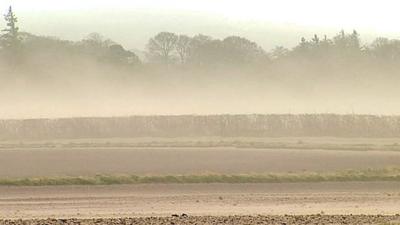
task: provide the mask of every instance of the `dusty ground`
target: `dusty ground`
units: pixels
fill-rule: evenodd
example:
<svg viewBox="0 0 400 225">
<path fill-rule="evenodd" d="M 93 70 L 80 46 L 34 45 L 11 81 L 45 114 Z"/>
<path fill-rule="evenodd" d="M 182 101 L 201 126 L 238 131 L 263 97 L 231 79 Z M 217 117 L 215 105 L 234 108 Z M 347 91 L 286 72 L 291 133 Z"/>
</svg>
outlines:
<svg viewBox="0 0 400 225">
<path fill-rule="evenodd" d="M 265 215 L 298 215 L 323 214 L 336 215 L 349 214 L 358 215 L 362 214 L 375 215 L 394 215 L 400 212 L 400 182 L 379 182 L 357 183 L 349 183 L 308 183 L 286 184 L 204 184 L 182 185 L 175 184 L 102 186 L 26 187 L 0 187 L 0 219 L 37 218 L 107 218 L 166 216 L 183 213 L 193 216 Z"/>
<path fill-rule="evenodd" d="M 100 219 L 91 219 L 87 220 L 73 219 L 56 219 L 34 220 L 20 220 L 14 221 L 8 220 L 4 221 L 0 221 L 0 225 L 19 225 L 34 224 L 40 225 L 44 224 L 49 225 L 72 224 L 99 225 L 103 224 L 124 225 L 128 224 L 147 225 L 151 224 L 156 225 L 184 225 L 188 224 L 225 225 L 266 224 L 277 224 L 281 225 L 292 224 L 370 224 L 394 224 L 400 221 L 400 216 L 374 216 L 360 215 L 352 216 L 334 215 L 336 216 L 322 215 L 294 216 L 226 216 L 228 217 L 220 216 L 207 216 L 195 217 L 183 215 L 175 215 L 177 216 L 165 217 L 130 218 Z"/>
<path fill-rule="evenodd" d="M 324 150 L 246 149 L 239 149 L 223 147 L 221 148 L 107 148 L 85 149 L 26 149 L 0 150 L 0 178 L 9 177 L 62 176 L 66 175 L 73 176 L 78 176 L 102 174 L 127 174 L 144 175 L 181 174 L 218 173 L 224 174 L 229 173 L 251 173 L 315 171 L 332 171 L 352 169 L 381 168 L 400 165 L 400 152 L 392 151 L 355 151 L 345 150 L 341 151 L 331 150 Z"/>
<path fill-rule="evenodd" d="M 382 224 L 395 221 L 400 222 L 399 216 L 393 216 L 400 212 L 400 182 L 347 182 L 343 183 L 242 184 L 163 184 L 141 185 L 92 186 L 22 187 L 0 187 L 0 225 L 7 224 L 170 224 L 295 224 Z M 267 149 L 238 149 L 229 147 L 213 148 L 113 148 L 73 149 L 64 148 L 50 149 L 43 148 L 35 149 L 11 149 L 1 148 L 0 153 L 0 177 L 75 176 L 102 174 L 128 174 L 147 175 L 219 173 L 247 173 L 317 171 L 333 171 L 349 169 L 381 168 L 400 165 L 400 152 L 392 151 L 378 151 Z M 43 220 L 47 218 L 58 218 L 59 220 Z M 8 220 L 22 218 L 26 221 Z M 171 217 L 175 214 L 188 216 Z"/>
</svg>

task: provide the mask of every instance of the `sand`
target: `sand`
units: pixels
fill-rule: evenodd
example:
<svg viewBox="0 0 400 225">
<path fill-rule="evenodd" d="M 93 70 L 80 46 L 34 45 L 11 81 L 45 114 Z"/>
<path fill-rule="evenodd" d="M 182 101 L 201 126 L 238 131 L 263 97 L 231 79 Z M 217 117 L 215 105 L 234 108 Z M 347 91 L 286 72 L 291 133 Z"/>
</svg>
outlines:
<svg viewBox="0 0 400 225">
<path fill-rule="evenodd" d="M 318 214 L 341 215 L 359 215 L 363 214 L 372 215 L 394 215 L 400 212 L 400 182 L 347 182 L 345 183 L 316 183 L 278 184 L 168 184 L 138 185 L 94 186 L 30 187 L 0 187 L 0 219 L 67 218 L 109 218 L 162 216 L 163 217 L 183 213 L 193 216 L 263 215 L 303 215 Z"/>
</svg>

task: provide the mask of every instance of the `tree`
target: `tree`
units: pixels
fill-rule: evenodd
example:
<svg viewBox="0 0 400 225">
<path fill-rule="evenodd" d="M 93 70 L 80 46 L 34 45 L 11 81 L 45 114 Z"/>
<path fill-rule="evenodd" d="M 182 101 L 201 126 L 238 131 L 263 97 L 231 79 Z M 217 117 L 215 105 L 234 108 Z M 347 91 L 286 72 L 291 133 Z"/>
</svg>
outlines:
<svg viewBox="0 0 400 225">
<path fill-rule="evenodd" d="M 289 49 L 286 48 L 282 46 L 277 46 L 272 50 L 271 55 L 272 59 L 281 59 L 287 56 L 288 56 L 289 52 L 290 52 Z"/>
<path fill-rule="evenodd" d="M 161 62 L 167 64 L 169 64 L 173 62 L 175 58 L 173 53 L 174 53 L 179 38 L 176 34 L 167 32 L 161 32 L 154 37 L 150 39 L 147 45 L 148 55 L 149 59 L 152 61 Z"/>
<path fill-rule="evenodd" d="M 8 12 L 4 17 L 4 18 L 6 22 L 6 28 L 2 30 L 2 34 L 3 33 L 0 37 L 0 43 L 5 59 L 10 65 L 15 66 L 20 59 L 21 43 L 21 41 L 19 33 L 19 29 L 17 25 L 18 20 L 12 9 L 10 5 Z"/>
<path fill-rule="evenodd" d="M 263 49 L 255 43 L 245 38 L 240 37 L 236 36 L 229 36 L 223 40 L 224 50 L 225 54 L 224 58 L 226 59 L 227 63 L 235 64 L 243 64 L 261 62 L 265 61 L 267 58 L 267 56 Z"/>
<path fill-rule="evenodd" d="M 3 49 L 9 49 L 13 51 L 16 51 L 20 46 L 21 41 L 19 35 L 19 29 L 17 25 L 18 20 L 12 9 L 10 5 L 8 12 L 4 17 L 6 24 L 7 28 L 1 31 L 4 33 L 1 37 L 1 41 Z"/>
<path fill-rule="evenodd" d="M 222 52 L 223 46 L 222 41 L 218 40 L 214 40 L 212 37 L 200 34 L 198 34 L 192 38 L 192 40 L 190 44 L 190 48 L 189 53 L 188 62 L 193 65 L 202 66 L 209 65 L 209 66 L 217 64 L 220 62 L 223 56 L 223 50 Z"/>
<path fill-rule="evenodd" d="M 355 59 L 356 60 L 360 59 L 362 55 L 360 40 L 358 32 L 354 30 L 351 34 L 347 34 L 342 30 L 340 33 L 333 38 L 333 49 L 336 56 L 336 60 L 340 60 L 344 63 L 353 63 Z"/>
<path fill-rule="evenodd" d="M 299 57 L 305 59 L 310 57 L 310 52 L 312 48 L 312 43 L 308 42 L 305 37 L 303 37 L 300 39 L 300 43 L 296 46 L 294 47 L 291 53 L 292 57 L 293 56 Z"/>
<path fill-rule="evenodd" d="M 83 52 L 89 55 L 93 55 L 99 58 L 100 58 L 107 54 L 110 46 L 115 45 L 116 45 L 116 43 L 109 39 L 105 39 L 101 34 L 97 33 L 91 33 L 84 39 L 78 44 L 81 48 Z"/>
<path fill-rule="evenodd" d="M 353 30 L 352 34 L 350 36 L 350 45 L 353 49 L 360 50 L 360 44 L 361 46 L 360 42 L 362 41 L 360 41 L 360 37 L 359 33 L 355 30 Z"/>
<path fill-rule="evenodd" d="M 178 40 L 176 44 L 176 50 L 180 58 L 180 60 L 181 64 L 185 64 L 187 62 L 190 52 L 191 43 L 192 39 L 189 37 L 185 35 L 179 35 Z"/>
<path fill-rule="evenodd" d="M 314 36 L 312 40 L 312 41 L 314 45 L 318 45 L 320 42 L 320 40 L 317 34 L 314 34 Z"/>
<path fill-rule="evenodd" d="M 118 44 L 114 44 L 114 45 L 109 46 L 107 54 L 104 57 L 108 62 L 120 64 L 131 65 L 135 65 L 140 64 L 140 61 L 138 57 L 133 52 L 125 50 L 122 46 Z"/>
<path fill-rule="evenodd" d="M 90 33 L 86 38 L 82 40 L 82 43 L 85 47 L 90 48 L 102 48 L 107 47 L 111 45 L 112 41 L 108 40 L 105 40 L 103 36 L 101 34 L 97 33 Z"/>
<path fill-rule="evenodd" d="M 367 53 L 371 56 L 372 56 L 376 59 L 386 61 L 395 60 L 399 60 L 400 58 L 400 41 L 398 40 L 390 40 L 387 38 L 376 38 L 370 45 L 367 49 Z"/>
<path fill-rule="evenodd" d="M 340 33 L 333 38 L 335 46 L 340 49 L 342 50 L 359 51 L 360 49 L 360 40 L 358 32 L 355 30 L 353 30 L 352 34 L 348 35 L 347 33 L 346 35 L 343 29 Z"/>
</svg>

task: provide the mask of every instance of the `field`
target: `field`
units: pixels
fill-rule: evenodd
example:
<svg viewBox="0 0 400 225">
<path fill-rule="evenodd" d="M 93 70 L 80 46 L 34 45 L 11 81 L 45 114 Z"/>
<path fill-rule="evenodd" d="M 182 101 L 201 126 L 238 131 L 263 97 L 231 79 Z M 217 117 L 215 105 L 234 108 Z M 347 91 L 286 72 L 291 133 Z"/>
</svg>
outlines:
<svg viewBox="0 0 400 225">
<path fill-rule="evenodd" d="M 400 217 L 396 216 L 400 202 L 400 183 L 394 182 L 348 182 L 344 183 L 296 183 L 288 184 L 284 183 L 272 184 L 158 184 L 103 186 L 68 186 L 60 187 L 56 186 L 36 187 L 0 187 L 0 219 L 42 219 L 51 218 L 66 219 L 71 218 L 88 219 L 115 218 L 136 218 L 130 220 L 142 224 L 170 224 L 169 221 L 185 221 L 177 224 L 188 224 L 192 221 L 203 222 L 208 221 L 212 224 L 232 224 L 228 221 L 223 222 L 227 216 L 237 215 L 235 224 L 254 224 L 249 221 L 257 221 L 272 222 L 271 218 L 275 218 L 279 221 L 285 221 L 297 224 L 302 215 L 319 215 L 314 217 L 304 216 L 309 222 L 328 221 L 339 222 L 348 221 L 359 224 L 363 221 L 383 223 L 390 221 L 399 221 Z M 188 214 L 191 218 L 172 218 L 173 214 Z M 293 217 L 283 215 L 298 215 L 297 219 L 293 221 Z M 328 215 L 343 215 L 330 218 Z M 115 224 L 126 224 L 121 222 Z M 255 215 L 265 215 L 260 217 Z"/>
<path fill-rule="evenodd" d="M 353 216 L 331 215 L 318 215 L 292 216 L 288 215 L 280 216 L 217 216 L 192 216 L 180 215 L 182 216 L 164 217 L 132 218 L 84 219 L 53 219 L 31 220 L 19 220 L 15 221 L 11 220 L 0 221 L 0 225 L 16 225 L 29 224 L 40 225 L 45 224 L 49 225 L 68 224 L 102 225 L 110 224 L 121 225 L 129 224 L 146 225 L 150 224 L 155 225 L 178 224 L 182 225 L 199 224 L 237 225 L 250 224 L 304 224 L 302 225 L 315 224 L 372 224 L 393 225 L 398 223 L 400 216 L 380 216 L 358 215 Z"/>
<path fill-rule="evenodd" d="M 47 143 L 4 144 L 0 150 L 0 178 L 50 177 L 59 176 L 128 175 L 193 175 L 216 174 L 252 174 L 302 172 L 333 172 L 347 170 L 381 169 L 400 165 L 400 151 L 394 150 L 384 144 L 379 144 L 369 145 L 336 143 L 336 149 L 332 149 L 316 148 L 321 145 L 329 146 L 329 143 L 323 144 L 312 141 L 291 144 L 288 139 L 283 142 L 243 142 L 238 146 L 230 146 L 228 141 L 226 145 L 215 146 L 217 142 L 202 142 L 209 144 L 204 147 L 193 147 L 202 144 L 197 142 L 191 145 L 178 141 L 174 143 L 175 147 L 140 147 L 143 143 L 133 142 L 129 140 L 113 142 L 109 140 L 106 145 L 98 140 L 90 142 L 86 140 L 81 142 L 77 141 L 63 145 L 57 142 Z M 263 148 L 256 145 L 269 145 L 269 147 Z M 254 143 L 255 147 L 243 147 Z M 157 145 L 162 146 L 164 142 L 160 141 Z M 150 145 L 155 142 L 145 142 Z M 362 146 L 366 146 L 363 150 Z"/>
<path fill-rule="evenodd" d="M 299 224 L 328 224 L 383 224 L 400 222 L 400 217 L 395 215 L 400 211 L 400 151 L 396 143 L 400 143 L 400 139 L 328 138 L 210 138 L 165 138 L 89 139 L 4 141 L 0 143 L 0 224 L 23 224 L 14 219 L 23 219 L 32 224 L 58 224 L 63 223 L 104 224 L 191 224 L 195 222 L 202 224 Z M 45 218 L 70 219 L 60 221 Z"/>
<path fill-rule="evenodd" d="M 300 183 L 236 184 L 155 184 L 104 186 L 74 186 L 16 187 L 0 187 L 1 209 L 0 218 L 46 218 L 50 217 L 63 218 L 139 217 L 148 216 L 169 216 L 173 214 L 184 214 L 199 216 L 211 215 L 216 216 L 243 215 L 277 215 L 332 214 L 336 215 L 345 214 L 373 214 L 393 215 L 397 213 L 400 202 L 400 183 L 394 182 L 357 182 L 335 183 L 323 182 L 325 183 Z"/>
</svg>

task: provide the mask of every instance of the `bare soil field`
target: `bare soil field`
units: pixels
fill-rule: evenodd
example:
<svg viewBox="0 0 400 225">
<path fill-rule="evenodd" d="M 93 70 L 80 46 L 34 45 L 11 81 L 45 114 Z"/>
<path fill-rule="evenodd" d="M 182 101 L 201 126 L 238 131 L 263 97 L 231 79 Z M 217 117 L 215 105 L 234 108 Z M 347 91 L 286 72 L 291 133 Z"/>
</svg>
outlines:
<svg viewBox="0 0 400 225">
<path fill-rule="evenodd" d="M 34 187 L 0 186 L 0 224 L 156 224 L 244 224 L 383 224 L 400 223 L 400 182 L 365 182 L 348 182 L 229 184 L 149 184 L 93 186 L 42 186 Z M 332 172 L 346 170 L 380 169 L 400 166 L 400 151 L 397 151 L 397 140 L 385 140 L 368 143 L 363 139 L 343 139 L 339 142 L 335 139 L 304 139 L 300 141 L 295 138 L 290 140 L 277 139 L 265 141 L 259 146 L 243 144 L 236 146 L 236 141 L 219 143 L 210 147 L 207 140 L 196 147 L 199 142 L 167 142 L 163 139 L 160 143 L 147 140 L 135 143 L 118 141 L 110 144 L 107 140 L 90 144 L 86 141 L 79 143 L 62 142 L 22 143 L 2 143 L 0 149 L 0 178 L 22 178 L 39 177 L 112 175 L 127 174 L 142 176 L 163 175 L 230 174 L 251 174 L 305 172 Z M 282 144 L 288 148 L 273 148 L 276 143 Z"/>
<path fill-rule="evenodd" d="M 335 223 L 364 224 L 368 223 L 379 224 L 391 221 L 399 221 L 400 217 L 395 215 L 400 211 L 400 182 L 346 182 L 342 183 L 250 184 L 164 184 L 132 185 L 101 186 L 23 187 L 0 187 L 0 219 L 23 219 L 27 220 L 52 218 L 65 219 L 97 219 L 84 221 L 82 224 L 159 224 L 191 224 L 195 222 L 199 224 L 265 224 L 316 224 Z M 67 224 L 56 220 L 49 220 L 47 224 Z M 132 218 L 134 219 L 106 220 L 101 218 Z M 34 224 L 44 224 L 43 220 L 29 221 Z M 9 221 L 1 221 L 0 224 L 13 224 Z M 170 216 L 183 214 L 190 216 L 172 217 Z M 344 215 L 342 216 L 329 216 L 327 215 Z M 303 215 L 317 215 L 315 216 L 301 216 Z"/>
<path fill-rule="evenodd" d="M 208 225 L 238 225 L 269 224 L 273 225 L 292 224 L 312 225 L 319 224 L 379 224 L 383 225 L 388 224 L 397 224 L 400 220 L 400 216 L 382 216 L 360 215 L 322 215 L 305 215 L 291 216 L 287 215 L 283 216 L 263 216 L 259 215 L 255 216 L 193 216 L 179 215 L 167 217 L 126 218 L 90 219 L 54 219 L 32 220 L 10 220 L 0 221 L 0 225 L 24 225 L 29 224 L 36 225 L 40 225 L 44 224 L 49 225 L 71 224 L 100 225 L 125 225 L 129 224 L 142 225 L 173 225 L 177 224 L 182 225 L 203 224 Z"/>
<path fill-rule="evenodd" d="M 91 176 L 99 174 L 163 175 L 202 174 L 212 173 L 227 174 L 281 172 L 295 172 L 312 171 L 325 172 L 352 169 L 360 169 L 394 167 L 400 165 L 400 152 L 394 151 L 351 151 L 278 149 L 252 149 L 225 147 L 213 148 L 112 148 L 56 149 L 4 149 L 0 150 L 0 178 L 60 176 Z"/>
</svg>

